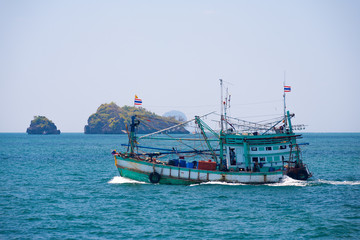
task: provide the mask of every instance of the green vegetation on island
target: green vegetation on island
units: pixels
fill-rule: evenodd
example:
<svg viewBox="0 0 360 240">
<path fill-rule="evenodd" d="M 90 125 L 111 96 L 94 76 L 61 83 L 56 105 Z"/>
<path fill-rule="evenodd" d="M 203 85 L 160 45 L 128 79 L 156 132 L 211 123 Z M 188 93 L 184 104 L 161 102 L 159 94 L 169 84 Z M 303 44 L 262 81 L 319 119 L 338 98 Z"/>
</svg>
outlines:
<svg viewBox="0 0 360 240">
<path fill-rule="evenodd" d="M 162 117 L 155 114 L 141 107 L 140 108 L 127 106 L 119 107 L 113 102 L 107 104 L 103 104 L 98 108 L 96 113 L 92 114 L 88 119 L 88 125 L 85 126 L 84 130 L 85 134 L 123 134 L 127 132 L 127 127 L 130 132 L 130 122 L 132 116 L 136 115 L 138 120 L 140 120 L 141 123 L 138 128 L 138 133 L 143 134 L 150 133 L 176 125 L 180 123 L 179 121 L 172 117 Z M 184 134 L 190 133 L 182 126 L 180 126 L 167 131 L 167 133 Z"/>
<path fill-rule="evenodd" d="M 57 130 L 57 128 L 55 124 L 50 120 L 44 116 L 34 116 L 34 119 L 31 121 L 30 126 L 27 130 L 26 132 L 29 134 L 45 134 L 43 135 L 50 134 L 60 134 L 60 130 Z"/>
</svg>

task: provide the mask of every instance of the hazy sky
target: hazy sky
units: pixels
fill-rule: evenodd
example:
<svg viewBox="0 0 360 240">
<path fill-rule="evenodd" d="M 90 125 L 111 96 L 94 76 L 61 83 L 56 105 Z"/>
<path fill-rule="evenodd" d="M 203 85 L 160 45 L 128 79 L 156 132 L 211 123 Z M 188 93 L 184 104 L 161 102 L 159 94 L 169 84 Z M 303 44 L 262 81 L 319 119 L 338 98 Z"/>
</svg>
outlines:
<svg viewBox="0 0 360 240">
<path fill-rule="evenodd" d="M 100 104 L 113 101 L 119 105 L 133 105 L 135 93 L 142 99 L 144 107 L 160 115 L 171 110 L 181 110 L 189 118 L 219 109 L 219 77 L 232 84 L 228 86 L 231 96 L 231 116 L 255 121 L 262 120 L 257 116 L 281 114 L 284 72 L 286 70 L 286 83 L 292 87 L 292 92 L 286 95 L 288 108 L 297 115 L 293 122 L 306 124 L 308 132 L 360 132 L 360 1 L 339 0 L 259 1 L 201 1 L 118 1 L 10 1 L 0 0 L 0 132 L 25 132 L 34 115 L 44 115 L 53 121 L 62 132 L 82 132 L 89 116 L 94 113 Z"/>
</svg>

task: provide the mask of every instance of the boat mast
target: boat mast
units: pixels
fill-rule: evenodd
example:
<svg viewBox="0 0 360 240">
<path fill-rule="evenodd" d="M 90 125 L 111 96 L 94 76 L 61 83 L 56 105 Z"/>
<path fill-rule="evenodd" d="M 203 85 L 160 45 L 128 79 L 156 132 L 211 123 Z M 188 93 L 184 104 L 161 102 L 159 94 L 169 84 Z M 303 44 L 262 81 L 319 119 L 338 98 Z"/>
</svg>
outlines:
<svg viewBox="0 0 360 240">
<path fill-rule="evenodd" d="M 136 140 L 136 136 L 135 129 L 140 123 L 140 121 L 136 119 L 136 115 L 135 115 L 131 117 L 130 131 L 129 138 L 130 151 L 130 155 L 134 155 L 134 151 L 136 146 L 137 141 Z"/>
<path fill-rule="evenodd" d="M 221 111 L 221 129 L 220 133 L 222 133 L 224 128 L 223 123 L 224 119 L 223 106 L 223 81 L 222 79 L 218 79 L 220 80 L 221 92 L 221 103 L 220 107 Z"/>
<path fill-rule="evenodd" d="M 286 106 L 286 94 L 285 89 L 286 75 L 286 71 L 284 71 L 284 75 L 283 90 L 284 106 L 284 118 L 285 130 L 287 126 L 287 121 Z"/>
<path fill-rule="evenodd" d="M 220 80 L 221 92 L 221 103 L 220 107 L 221 111 L 221 128 L 219 136 L 220 136 L 219 140 L 220 150 L 220 157 L 219 155 L 220 163 L 220 167 L 221 171 L 226 165 L 226 162 L 224 160 L 224 149 L 223 145 L 225 140 L 222 138 L 223 134 L 223 122 L 224 118 L 223 111 L 223 81 L 222 79 L 218 79 Z"/>
<path fill-rule="evenodd" d="M 227 113 L 228 104 L 229 98 L 228 100 L 229 95 L 228 92 L 228 88 L 226 88 L 226 94 L 223 107 L 224 107 L 224 112 L 225 128 L 225 132 L 227 132 L 228 128 Z"/>
<path fill-rule="evenodd" d="M 216 137 L 218 137 L 216 133 L 206 124 L 202 121 L 201 120 L 199 116 L 195 116 L 195 121 L 197 125 L 198 125 L 200 129 L 204 139 L 207 145 L 209 150 L 210 150 L 212 157 L 216 163 L 218 163 L 216 154 L 215 153 L 211 145 L 205 132 L 204 126 L 207 130 L 211 131 Z"/>
</svg>

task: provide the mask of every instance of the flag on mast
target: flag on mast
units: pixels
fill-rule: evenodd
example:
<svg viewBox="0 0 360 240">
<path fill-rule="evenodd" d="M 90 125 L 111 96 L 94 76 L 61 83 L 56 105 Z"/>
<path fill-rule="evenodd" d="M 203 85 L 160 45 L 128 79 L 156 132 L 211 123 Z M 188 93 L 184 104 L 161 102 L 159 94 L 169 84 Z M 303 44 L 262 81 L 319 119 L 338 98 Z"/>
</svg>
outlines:
<svg viewBox="0 0 360 240">
<path fill-rule="evenodd" d="M 134 105 L 142 105 L 142 99 L 141 99 L 137 97 L 139 96 L 135 95 Z"/>
<path fill-rule="evenodd" d="M 284 92 L 291 92 L 291 86 L 284 86 Z"/>
</svg>

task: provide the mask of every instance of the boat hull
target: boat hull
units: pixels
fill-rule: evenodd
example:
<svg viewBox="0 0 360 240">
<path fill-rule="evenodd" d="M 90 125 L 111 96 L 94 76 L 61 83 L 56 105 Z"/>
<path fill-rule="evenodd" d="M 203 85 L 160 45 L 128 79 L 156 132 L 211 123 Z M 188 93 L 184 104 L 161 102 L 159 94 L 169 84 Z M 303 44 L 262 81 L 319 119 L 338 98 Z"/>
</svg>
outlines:
<svg viewBox="0 0 360 240">
<path fill-rule="evenodd" d="M 292 168 L 287 169 L 286 174 L 288 176 L 292 178 L 297 180 L 301 180 L 305 181 L 306 180 L 312 176 L 311 174 L 306 167 L 307 166 L 300 166 L 302 167 Z"/>
<path fill-rule="evenodd" d="M 148 162 L 128 157 L 128 158 L 117 155 L 115 157 L 115 164 L 118 169 L 121 176 L 124 177 L 139 181 L 151 183 L 169 184 L 178 185 L 187 185 L 213 181 L 220 182 L 234 183 L 257 184 L 274 183 L 279 182 L 283 176 L 283 171 L 267 172 L 233 172 L 213 171 L 179 167 L 166 165 L 157 163 Z M 159 179 L 153 177 L 154 174 L 159 175 Z"/>
</svg>

